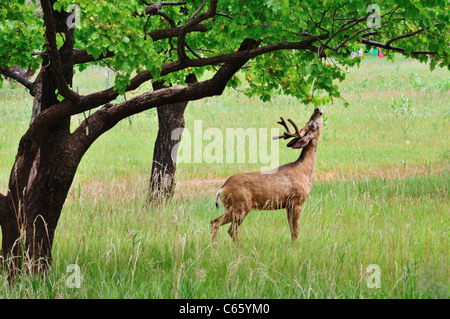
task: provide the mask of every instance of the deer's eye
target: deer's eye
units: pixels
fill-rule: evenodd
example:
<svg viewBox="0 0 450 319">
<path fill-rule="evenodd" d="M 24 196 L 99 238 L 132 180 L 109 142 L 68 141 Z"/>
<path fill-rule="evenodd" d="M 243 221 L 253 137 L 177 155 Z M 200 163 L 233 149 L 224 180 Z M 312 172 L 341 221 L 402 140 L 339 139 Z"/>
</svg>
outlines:
<svg viewBox="0 0 450 319">
<path fill-rule="evenodd" d="M 313 123 L 310 124 L 311 129 L 315 129 L 315 124 Z"/>
</svg>

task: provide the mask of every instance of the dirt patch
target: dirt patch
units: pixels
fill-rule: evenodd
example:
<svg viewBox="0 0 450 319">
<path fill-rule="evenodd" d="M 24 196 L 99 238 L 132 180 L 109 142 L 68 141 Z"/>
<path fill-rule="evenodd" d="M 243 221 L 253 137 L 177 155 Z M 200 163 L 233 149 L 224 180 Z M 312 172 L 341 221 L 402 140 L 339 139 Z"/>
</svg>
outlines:
<svg viewBox="0 0 450 319">
<path fill-rule="evenodd" d="M 384 178 L 389 179 L 427 176 L 442 175 L 450 169 L 446 164 L 441 166 L 433 167 L 417 167 L 395 168 L 381 168 L 355 171 L 331 172 L 333 171 L 324 172 L 318 171 L 313 174 L 313 181 L 318 183 L 337 181 L 360 180 L 376 178 Z M 198 179 L 177 181 L 176 197 L 182 194 L 190 194 L 195 195 L 201 193 L 215 193 L 223 184 L 228 178 L 215 178 L 213 179 Z"/>
<path fill-rule="evenodd" d="M 178 181 L 176 185 L 175 198 L 181 197 L 186 194 L 193 195 L 204 193 L 208 193 L 208 194 L 217 192 L 217 191 L 225 182 L 228 178 L 217 178 L 213 179 L 198 179 L 182 181 Z"/>
<path fill-rule="evenodd" d="M 110 197 L 121 197 L 129 199 L 138 196 L 146 196 L 147 184 L 147 179 L 142 176 L 134 175 L 120 180 L 103 182 L 99 179 L 98 181 L 80 182 L 76 181 L 72 187 L 68 197 L 69 200 L 77 200 L 82 197 L 89 201 L 106 199 Z M 443 166 L 427 167 L 385 168 L 380 168 L 364 170 L 335 172 L 333 171 L 316 171 L 313 175 L 313 183 L 323 183 L 337 181 L 362 180 L 376 178 L 384 178 L 389 179 L 441 175 L 448 172 L 449 168 L 448 164 Z M 177 199 L 197 196 L 201 194 L 207 194 L 207 196 L 214 196 L 218 189 L 224 184 L 228 177 L 222 178 L 182 180 L 177 181 L 174 198 Z"/>
</svg>

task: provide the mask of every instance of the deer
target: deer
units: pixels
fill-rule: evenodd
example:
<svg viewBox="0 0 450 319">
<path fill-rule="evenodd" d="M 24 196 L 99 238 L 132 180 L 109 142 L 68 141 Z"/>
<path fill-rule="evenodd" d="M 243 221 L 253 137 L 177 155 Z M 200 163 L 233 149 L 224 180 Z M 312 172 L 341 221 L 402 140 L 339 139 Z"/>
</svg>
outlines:
<svg viewBox="0 0 450 319">
<path fill-rule="evenodd" d="M 303 205 L 311 191 L 311 182 L 316 160 L 320 133 L 323 127 L 323 111 L 319 108 L 315 108 L 311 117 L 304 127 L 300 131 L 293 120 L 287 119 L 294 129 L 293 133 L 282 116 L 277 123 L 283 126 L 286 131 L 282 135 L 273 137 L 273 139 L 291 139 L 286 146 L 293 149 L 302 149 L 300 156 L 296 161 L 288 163 L 268 172 L 257 172 L 236 174 L 228 178 L 216 194 L 216 208 L 221 201 L 226 210 L 224 214 L 211 220 L 211 243 L 215 242 L 218 230 L 221 226 L 231 223 L 228 233 L 235 242 L 238 229 L 249 212 L 254 209 L 261 210 L 271 210 L 286 209 L 292 242 L 296 242 L 299 232 L 299 219 Z"/>
</svg>

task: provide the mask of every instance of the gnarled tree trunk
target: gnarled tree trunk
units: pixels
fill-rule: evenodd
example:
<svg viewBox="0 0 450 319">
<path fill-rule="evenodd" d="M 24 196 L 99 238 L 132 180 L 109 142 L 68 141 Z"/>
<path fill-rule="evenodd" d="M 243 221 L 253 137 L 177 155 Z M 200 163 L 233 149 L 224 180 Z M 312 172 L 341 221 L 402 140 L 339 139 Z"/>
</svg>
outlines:
<svg viewBox="0 0 450 319">
<path fill-rule="evenodd" d="M 157 137 L 154 148 L 152 167 L 150 180 L 148 202 L 158 202 L 171 197 L 175 188 L 176 183 L 174 178 L 176 170 L 176 166 L 177 146 L 181 139 L 181 136 L 185 126 L 184 112 L 188 102 L 186 101 L 157 107 L 158 120 L 159 126 Z M 186 83 L 196 83 L 198 78 L 193 74 L 189 74 L 186 79 Z M 155 91 L 167 87 L 161 82 L 154 82 L 153 87 Z"/>
<path fill-rule="evenodd" d="M 51 252 L 55 230 L 59 219 L 61 210 L 67 195 L 81 157 L 73 150 L 70 129 L 70 117 L 66 117 L 48 127 L 42 135 L 32 141 L 24 136 L 21 141 L 10 177 L 7 196 L 2 199 L 3 204 L 0 208 L 0 223 L 2 230 L 2 255 L 10 270 L 14 272 L 26 263 L 28 268 L 36 272 L 44 271 L 51 262 Z M 49 62 L 49 58 L 46 54 L 43 58 L 42 71 L 34 89 L 35 101 L 33 108 L 32 123 L 39 112 L 59 103 L 56 93 L 58 86 L 54 75 L 53 64 Z M 59 55 L 64 62 L 62 66 L 62 73 L 67 84 L 72 86 L 73 70 L 72 54 L 73 50 L 73 29 L 69 30 L 65 23 L 67 16 L 63 13 L 54 15 L 57 32 L 65 33 L 65 42 L 59 50 Z"/>
</svg>

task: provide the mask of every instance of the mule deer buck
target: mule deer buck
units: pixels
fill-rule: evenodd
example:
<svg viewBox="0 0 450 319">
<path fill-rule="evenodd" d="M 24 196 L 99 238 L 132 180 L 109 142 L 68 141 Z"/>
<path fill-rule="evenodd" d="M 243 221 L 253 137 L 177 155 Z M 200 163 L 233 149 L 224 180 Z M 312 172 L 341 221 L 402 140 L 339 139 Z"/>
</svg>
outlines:
<svg viewBox="0 0 450 319">
<path fill-rule="evenodd" d="M 287 130 L 284 134 L 273 138 L 293 139 L 286 146 L 296 149 L 304 148 L 298 159 L 294 162 L 283 165 L 273 171 L 237 174 L 230 177 L 218 191 L 216 198 L 217 208 L 220 200 L 226 209 L 225 213 L 211 221 L 211 241 L 214 242 L 220 226 L 231 223 L 228 233 L 235 241 L 238 229 L 246 216 L 252 209 L 265 210 L 275 210 L 285 208 L 293 242 L 297 239 L 299 231 L 299 220 L 301 208 L 311 191 L 311 179 L 315 164 L 320 133 L 323 126 L 323 113 L 320 108 L 316 108 L 306 125 L 300 131 L 292 119 L 288 119 L 296 131 L 291 132 L 285 120 L 281 116 L 281 121 L 277 122 Z"/>
</svg>

